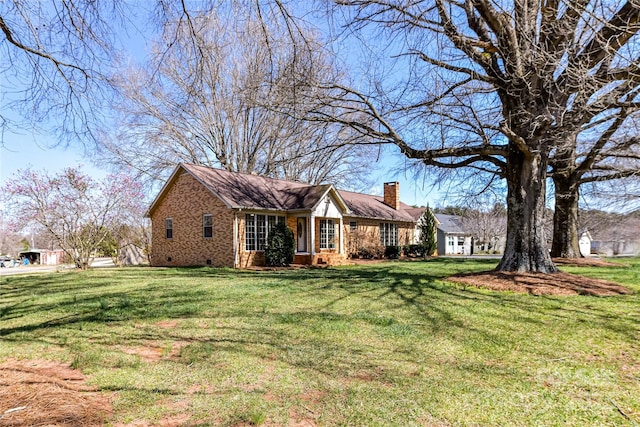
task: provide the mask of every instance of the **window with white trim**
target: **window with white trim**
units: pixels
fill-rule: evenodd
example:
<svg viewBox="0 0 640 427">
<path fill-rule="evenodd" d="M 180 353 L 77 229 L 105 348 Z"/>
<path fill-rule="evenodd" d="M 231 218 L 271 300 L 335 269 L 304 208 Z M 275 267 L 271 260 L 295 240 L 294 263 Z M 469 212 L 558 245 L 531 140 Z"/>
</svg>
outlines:
<svg viewBox="0 0 640 427">
<path fill-rule="evenodd" d="M 398 246 L 398 223 L 380 223 L 380 236 L 381 244 L 385 246 Z"/>
<path fill-rule="evenodd" d="M 204 214 L 203 217 L 203 237 L 206 238 L 212 238 L 213 236 L 213 219 L 212 214 Z"/>
<path fill-rule="evenodd" d="M 247 251 L 256 250 L 256 244 L 257 240 L 256 231 L 256 224 L 255 215 L 251 214 L 247 214 L 245 217 L 245 248 Z"/>
<path fill-rule="evenodd" d="M 355 232 L 357 229 L 357 221 L 350 221 L 349 226 L 350 228 L 350 232 Z"/>
<path fill-rule="evenodd" d="M 266 215 L 256 215 L 257 237 L 257 250 L 263 250 L 266 244 L 267 236 L 267 232 Z"/>
<path fill-rule="evenodd" d="M 320 219 L 320 249 L 334 249 L 336 246 L 336 222 L 332 219 Z"/>
<path fill-rule="evenodd" d="M 275 226 L 277 224 L 285 221 L 285 217 L 275 215 L 253 214 L 245 214 L 245 250 L 250 251 L 263 251 L 266 245 L 269 233 Z"/>
<path fill-rule="evenodd" d="M 173 223 L 172 218 L 166 218 L 165 221 L 165 238 L 168 239 L 172 239 L 173 237 Z"/>
</svg>

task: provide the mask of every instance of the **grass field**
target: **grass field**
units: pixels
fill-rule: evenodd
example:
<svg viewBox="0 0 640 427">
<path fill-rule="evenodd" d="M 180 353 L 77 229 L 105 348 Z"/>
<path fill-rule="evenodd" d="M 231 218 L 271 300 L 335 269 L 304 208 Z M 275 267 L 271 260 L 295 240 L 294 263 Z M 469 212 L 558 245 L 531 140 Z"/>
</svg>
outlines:
<svg viewBox="0 0 640 427">
<path fill-rule="evenodd" d="M 447 283 L 445 277 L 454 273 L 492 269 L 496 261 L 438 259 L 422 262 L 396 262 L 335 268 L 256 272 L 206 268 L 180 269 L 129 268 L 0 277 L 0 362 L 9 359 L 47 359 L 68 363 L 88 376 L 90 384 L 113 397 L 112 425 L 144 420 L 151 426 L 180 413 L 185 425 L 409 426 L 416 425 L 546 426 L 633 425 L 640 423 L 640 259 L 624 260 L 621 267 L 563 267 L 565 271 L 611 280 L 628 286 L 635 294 L 603 298 L 587 296 L 547 297 L 484 290 Z"/>
</svg>

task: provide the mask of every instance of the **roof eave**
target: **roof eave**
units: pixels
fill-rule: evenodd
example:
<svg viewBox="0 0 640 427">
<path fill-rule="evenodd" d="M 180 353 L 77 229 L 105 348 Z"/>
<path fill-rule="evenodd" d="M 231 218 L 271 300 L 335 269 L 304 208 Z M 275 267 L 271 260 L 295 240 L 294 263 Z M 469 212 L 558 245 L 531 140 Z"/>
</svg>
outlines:
<svg viewBox="0 0 640 427">
<path fill-rule="evenodd" d="M 359 215 L 352 213 L 351 213 L 347 215 L 343 215 L 346 217 L 364 219 L 374 220 L 399 222 L 415 224 L 418 222 L 412 219 L 403 219 L 384 217 L 376 217 Z"/>
<path fill-rule="evenodd" d="M 262 211 L 275 212 L 279 212 L 287 214 L 289 213 L 306 212 L 311 212 L 311 210 L 306 208 L 294 209 L 267 208 L 263 207 L 255 206 L 240 206 L 236 205 L 229 208 L 238 211 Z"/>
</svg>

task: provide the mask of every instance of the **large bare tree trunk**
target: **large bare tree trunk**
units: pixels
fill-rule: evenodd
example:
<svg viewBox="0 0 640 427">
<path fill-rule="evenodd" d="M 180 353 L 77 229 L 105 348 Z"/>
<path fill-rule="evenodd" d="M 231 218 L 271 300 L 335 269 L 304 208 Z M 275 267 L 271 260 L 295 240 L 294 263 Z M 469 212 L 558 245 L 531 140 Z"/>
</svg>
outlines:
<svg viewBox="0 0 640 427">
<path fill-rule="evenodd" d="M 496 270 L 502 271 L 552 273 L 558 271 L 548 252 L 544 226 L 546 184 L 545 182 L 548 159 L 546 150 L 541 150 L 530 154 L 526 154 L 516 148 L 514 143 L 510 143 L 506 171 L 506 178 L 508 186 L 507 205 L 508 214 L 506 247 L 503 257 Z"/>
<path fill-rule="evenodd" d="M 579 183 L 574 179 L 554 176 L 555 194 L 555 209 L 553 221 L 553 240 L 551 252 L 551 257 L 574 258 L 580 258 L 581 256 L 579 245 L 578 224 Z"/>
</svg>

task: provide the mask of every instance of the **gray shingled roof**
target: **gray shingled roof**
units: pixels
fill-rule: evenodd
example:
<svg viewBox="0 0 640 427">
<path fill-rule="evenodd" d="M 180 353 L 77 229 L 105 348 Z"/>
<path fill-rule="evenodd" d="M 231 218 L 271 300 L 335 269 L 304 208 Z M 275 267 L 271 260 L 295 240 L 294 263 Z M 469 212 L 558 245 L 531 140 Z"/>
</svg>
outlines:
<svg viewBox="0 0 640 427">
<path fill-rule="evenodd" d="M 231 172 L 225 170 L 187 164 L 182 164 L 183 168 L 190 173 L 231 208 L 279 210 L 301 210 L 310 209 L 314 207 L 331 186 L 327 185 L 312 186 L 304 183 L 273 179 L 254 175 Z"/>
<path fill-rule="evenodd" d="M 436 217 L 439 223 L 437 228 L 448 234 L 470 234 L 465 231 L 464 224 L 461 217 L 457 216 L 441 214 L 435 214 Z"/>
<path fill-rule="evenodd" d="M 401 202 L 400 209 L 396 210 L 384 203 L 384 197 L 339 190 L 340 194 L 345 201 L 351 212 L 350 216 L 354 216 L 373 219 L 380 219 L 401 221 L 410 222 L 415 222 L 414 218 L 408 211 L 411 207 Z"/>
<path fill-rule="evenodd" d="M 228 207 L 235 209 L 257 209 L 287 211 L 308 210 L 314 208 L 317 204 L 334 186 L 328 184 L 320 185 L 311 185 L 303 183 L 269 178 L 254 175 L 231 172 L 225 170 L 183 163 L 179 165 L 171 179 L 182 169 L 193 176 L 214 194 L 220 198 Z M 345 215 L 364 218 L 415 222 L 415 213 L 410 206 L 400 203 L 400 209 L 396 210 L 383 203 L 383 197 L 338 190 L 337 195 L 350 211 Z M 168 182 L 149 209 L 150 214 L 166 189 Z"/>
<path fill-rule="evenodd" d="M 409 213 L 416 222 L 423 216 L 427 208 L 425 207 L 412 207 L 405 210 Z"/>
</svg>

